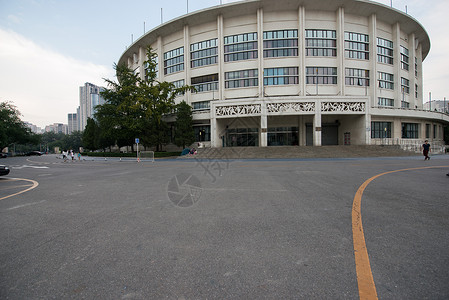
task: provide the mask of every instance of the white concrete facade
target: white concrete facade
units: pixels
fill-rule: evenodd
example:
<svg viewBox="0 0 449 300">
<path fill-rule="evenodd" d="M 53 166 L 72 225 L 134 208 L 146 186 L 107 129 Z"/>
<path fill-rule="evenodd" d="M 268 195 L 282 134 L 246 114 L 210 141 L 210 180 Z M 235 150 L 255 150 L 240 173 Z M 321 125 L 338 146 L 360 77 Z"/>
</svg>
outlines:
<svg viewBox="0 0 449 300">
<path fill-rule="evenodd" d="M 142 74 L 146 47 L 150 45 L 158 55 L 159 81 L 193 83 L 201 80 L 206 88 L 196 93 L 188 92 L 176 100 L 184 100 L 194 107 L 194 119 L 198 128 L 207 129 L 210 133 L 204 144 L 214 147 L 247 145 L 258 146 L 288 145 L 371 144 L 381 141 L 424 140 L 443 142 L 443 126 L 449 122 L 448 115 L 423 110 L 423 80 L 422 63 L 430 49 L 430 40 L 423 27 L 412 17 L 390 7 L 364 0 L 306 0 L 300 1 L 278 0 L 253 0 L 222 5 L 189 14 L 168 22 L 148 32 L 127 49 L 118 61 L 134 69 L 140 68 Z M 204 55 L 205 60 L 212 57 L 212 62 L 201 66 L 194 65 L 196 43 L 211 41 L 212 54 Z M 247 86 L 229 87 L 231 77 L 244 70 L 247 77 L 238 79 L 252 82 Z M 173 57 L 176 49 L 182 49 L 176 63 L 183 69 L 173 71 L 163 68 L 173 63 L 163 55 Z M 267 36 L 288 31 L 293 37 L 274 39 Z M 270 72 L 285 74 L 272 79 L 278 83 L 290 80 L 287 85 L 271 83 Z M 242 53 L 242 59 L 232 61 L 232 54 Z M 226 39 L 234 36 L 240 41 L 226 44 Z M 323 32 L 330 32 L 331 38 L 321 38 Z M 379 49 L 383 40 L 387 49 Z M 367 56 L 353 58 L 354 53 Z M 362 42 L 357 40 L 359 36 L 368 41 Z M 370 74 L 353 76 L 352 73 Z M 379 58 L 383 51 L 389 53 Z M 385 134 L 378 126 L 385 127 Z M 288 55 L 272 55 L 281 52 Z M 367 47 L 362 52 L 358 47 Z M 288 76 L 283 72 L 293 72 Z"/>
</svg>

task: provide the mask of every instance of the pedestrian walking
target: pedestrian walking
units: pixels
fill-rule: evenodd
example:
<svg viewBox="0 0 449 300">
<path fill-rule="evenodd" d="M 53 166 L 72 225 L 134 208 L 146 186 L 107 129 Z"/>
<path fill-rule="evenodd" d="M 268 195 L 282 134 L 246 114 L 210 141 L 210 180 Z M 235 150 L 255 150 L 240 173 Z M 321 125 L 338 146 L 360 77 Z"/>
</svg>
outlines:
<svg viewBox="0 0 449 300">
<path fill-rule="evenodd" d="M 424 160 L 430 160 L 429 154 L 431 151 L 431 147 L 429 143 L 428 144 L 428 140 L 425 140 L 424 144 L 422 145 L 423 153 L 423 154 L 425 158 Z"/>
</svg>

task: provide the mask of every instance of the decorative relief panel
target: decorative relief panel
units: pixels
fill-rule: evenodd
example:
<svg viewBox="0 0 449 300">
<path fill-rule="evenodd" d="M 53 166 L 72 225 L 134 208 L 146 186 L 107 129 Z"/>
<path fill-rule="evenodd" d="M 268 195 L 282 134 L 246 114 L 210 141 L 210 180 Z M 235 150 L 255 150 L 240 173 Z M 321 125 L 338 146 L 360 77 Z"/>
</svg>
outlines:
<svg viewBox="0 0 449 300">
<path fill-rule="evenodd" d="M 322 102 L 321 105 L 321 111 L 324 112 L 365 112 L 365 102 Z"/>
<path fill-rule="evenodd" d="M 216 117 L 217 116 L 239 116 L 259 114 L 261 113 L 261 105 L 259 104 L 249 104 L 247 105 L 240 105 L 220 106 L 215 108 Z"/>
<path fill-rule="evenodd" d="M 270 113 L 289 112 L 287 113 L 306 112 L 311 112 L 315 111 L 315 103 L 313 102 L 289 102 L 287 103 L 267 103 L 267 112 Z"/>
</svg>

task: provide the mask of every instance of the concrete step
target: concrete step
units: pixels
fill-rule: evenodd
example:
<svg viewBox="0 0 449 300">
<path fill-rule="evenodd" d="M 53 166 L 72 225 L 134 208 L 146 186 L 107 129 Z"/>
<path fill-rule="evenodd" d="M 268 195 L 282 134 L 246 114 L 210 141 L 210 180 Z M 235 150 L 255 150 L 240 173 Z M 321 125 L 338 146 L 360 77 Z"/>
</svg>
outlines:
<svg viewBox="0 0 449 300">
<path fill-rule="evenodd" d="M 185 156 L 182 158 L 190 158 L 194 157 L 198 158 L 217 159 L 271 158 L 338 158 L 361 157 L 386 157 L 409 156 L 415 156 L 420 154 L 403 150 L 398 146 L 360 145 L 349 145 L 347 146 L 321 146 L 317 147 L 311 146 L 287 146 L 265 147 L 236 147 L 214 148 L 203 148 L 197 149 L 198 153 L 194 156 Z"/>
</svg>

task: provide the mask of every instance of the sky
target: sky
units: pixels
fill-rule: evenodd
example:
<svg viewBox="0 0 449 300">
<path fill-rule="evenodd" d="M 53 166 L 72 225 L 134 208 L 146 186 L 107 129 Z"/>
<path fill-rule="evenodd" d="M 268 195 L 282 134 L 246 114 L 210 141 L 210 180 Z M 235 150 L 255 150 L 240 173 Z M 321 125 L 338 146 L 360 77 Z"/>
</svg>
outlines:
<svg viewBox="0 0 449 300">
<path fill-rule="evenodd" d="M 22 114 L 22 120 L 32 123 L 42 128 L 53 123 L 67 123 L 67 113 L 74 113 L 79 105 L 79 87 L 88 82 L 101 86 L 105 86 L 104 78 L 116 80 L 113 66 L 127 48 L 147 31 L 161 24 L 161 8 L 163 21 L 166 22 L 190 12 L 218 5 L 221 0 L 167 0 L 163 1 L 149 0 L 0 0 L 0 102 L 11 101 Z M 449 13 L 449 0 L 392 0 L 394 8 L 405 11 L 421 23 L 431 38 L 431 50 L 424 62 L 424 98 L 427 102 L 431 91 L 433 100 L 441 100 L 445 97 L 449 98 L 449 93 L 446 86 L 449 81 L 449 56 L 446 52 L 449 47 L 446 19 Z M 372 1 L 391 6 L 391 0 Z M 236 2 L 232 0 L 222 0 L 221 3 Z"/>
</svg>

